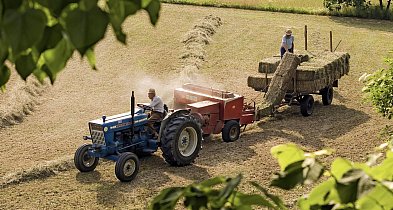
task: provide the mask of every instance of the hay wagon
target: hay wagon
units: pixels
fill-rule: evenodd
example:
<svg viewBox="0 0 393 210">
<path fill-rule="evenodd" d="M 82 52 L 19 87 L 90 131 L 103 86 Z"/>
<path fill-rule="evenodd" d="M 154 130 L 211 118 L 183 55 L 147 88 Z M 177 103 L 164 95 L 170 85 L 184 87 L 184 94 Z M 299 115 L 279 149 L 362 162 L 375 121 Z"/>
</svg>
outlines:
<svg viewBox="0 0 393 210">
<path fill-rule="evenodd" d="M 313 113 L 314 101 L 312 94 L 321 95 L 323 104 L 326 105 L 331 105 L 333 98 L 333 87 L 338 87 L 338 80 L 349 72 L 349 54 L 341 52 L 332 52 L 322 51 L 324 52 L 313 53 L 307 52 L 307 54 L 296 55 L 299 59 L 300 65 L 294 64 L 296 71 L 284 80 L 284 75 L 277 75 L 276 69 L 280 65 L 281 59 L 280 57 L 274 57 L 263 59 L 259 64 L 259 76 L 250 76 L 248 79 L 248 86 L 253 88 L 258 91 L 267 92 L 273 83 L 280 89 L 285 91 L 284 98 L 274 99 L 279 102 L 272 107 L 274 109 L 280 106 L 287 105 L 300 105 L 300 111 L 303 116 L 309 116 Z"/>
</svg>

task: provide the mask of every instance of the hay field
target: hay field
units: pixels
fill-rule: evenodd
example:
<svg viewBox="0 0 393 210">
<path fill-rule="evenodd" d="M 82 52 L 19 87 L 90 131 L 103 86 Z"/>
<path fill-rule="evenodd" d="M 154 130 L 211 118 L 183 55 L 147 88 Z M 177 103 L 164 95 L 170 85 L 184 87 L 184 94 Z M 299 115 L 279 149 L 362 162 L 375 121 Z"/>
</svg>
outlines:
<svg viewBox="0 0 393 210">
<path fill-rule="evenodd" d="M 179 2 L 197 4 L 203 4 L 214 5 L 221 6 L 219 5 L 238 6 L 248 7 L 263 8 L 269 8 L 267 7 L 276 8 L 294 8 L 304 10 L 309 10 L 316 11 L 327 10 L 323 5 L 324 0 L 266 0 L 164 0 L 167 2 Z M 379 0 L 371 0 L 372 5 L 379 5 Z"/>
<path fill-rule="evenodd" d="M 259 60 L 277 53 L 282 33 L 285 28 L 292 26 L 298 49 L 302 46 L 302 31 L 305 24 L 309 27 L 309 48 L 320 49 L 328 48 L 328 31 L 333 30 L 335 44 L 343 40 L 337 50 L 351 53 L 351 72 L 340 81 L 332 106 L 327 107 L 317 104 L 313 116 L 306 118 L 301 116 L 297 107 L 288 108 L 276 118 L 267 119 L 249 126 L 239 141 L 227 144 L 219 141 L 220 136 L 214 136 L 212 140 L 206 141 L 195 165 L 182 168 L 169 167 L 158 154 L 142 159 L 141 171 L 132 183 L 121 183 L 114 177 L 114 163 L 102 161 L 94 173 L 80 174 L 73 168 L 48 178 L 36 179 L 0 189 L 0 209 L 144 209 L 149 201 L 157 192 L 166 187 L 183 185 L 218 175 L 233 175 L 242 172 L 246 180 L 267 184 L 273 172 L 279 169 L 277 164 L 270 155 L 269 150 L 274 145 L 287 142 L 294 142 L 309 150 L 328 148 L 336 149 L 336 156 L 342 156 L 355 161 L 364 160 L 373 147 L 382 142 L 375 137 L 381 129 L 390 122 L 375 114 L 370 105 L 362 103 L 361 85 L 357 79 L 364 72 L 370 72 L 382 66 L 382 60 L 392 48 L 393 23 L 386 21 L 363 20 L 350 18 L 337 18 L 228 9 L 210 8 L 164 4 L 161 18 L 156 29 L 150 26 L 146 15 L 142 13 L 129 19 L 125 25 L 125 30 L 129 36 L 127 47 L 117 44 L 111 32 L 97 48 L 98 73 L 90 70 L 88 64 L 75 55 L 54 86 L 46 90 L 40 97 L 40 105 L 18 125 L 0 129 L 0 156 L 1 162 L 0 173 L 2 177 L 14 172 L 32 168 L 47 161 L 56 160 L 73 154 L 78 146 L 84 143 L 81 137 L 88 132 L 87 122 L 104 114 L 108 116 L 129 110 L 129 98 L 131 90 L 136 90 L 137 102 L 147 102 L 146 90 L 152 86 L 169 101 L 174 82 L 178 76 L 183 46 L 181 40 L 198 20 L 210 14 L 220 17 L 223 23 L 212 38 L 211 44 L 206 47 L 206 58 L 197 77 L 205 79 L 207 85 L 226 89 L 253 98 L 259 94 L 247 87 L 247 76 L 257 74 Z M 309 189 L 299 188 L 296 192 L 286 193 L 271 189 L 284 196 L 289 204 L 298 196 L 306 193 Z M 252 190 L 246 185 L 241 185 L 246 191 Z"/>
</svg>

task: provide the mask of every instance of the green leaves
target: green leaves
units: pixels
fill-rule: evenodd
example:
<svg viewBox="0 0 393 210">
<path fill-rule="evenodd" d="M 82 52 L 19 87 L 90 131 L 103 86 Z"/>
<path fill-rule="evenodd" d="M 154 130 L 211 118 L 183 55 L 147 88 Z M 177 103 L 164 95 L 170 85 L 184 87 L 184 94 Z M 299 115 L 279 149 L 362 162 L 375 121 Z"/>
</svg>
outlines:
<svg viewBox="0 0 393 210">
<path fill-rule="evenodd" d="M 16 9 L 20 7 L 23 1 L 24 0 L 2 0 L 3 6 L 4 8 L 9 9 Z"/>
<path fill-rule="evenodd" d="M 72 47 L 66 39 L 62 39 L 57 45 L 55 48 L 45 51 L 41 56 L 41 58 L 45 64 L 45 65 L 42 66 L 42 70 L 49 76 L 52 83 L 55 81 L 57 73 L 58 73 L 65 67 L 68 60 L 72 55 L 73 51 Z"/>
<path fill-rule="evenodd" d="M 22 78 L 22 79 L 26 80 L 26 79 L 36 68 L 36 62 L 35 62 L 31 53 L 27 54 L 29 55 L 23 55 L 19 57 L 18 58 L 15 63 L 16 65 L 16 69 L 19 74 Z"/>
<path fill-rule="evenodd" d="M 23 12 L 15 10 L 7 10 L 4 15 L 3 24 L 5 34 L 8 41 L 12 49 L 14 57 L 20 54 L 19 53 L 31 47 L 40 41 L 43 35 L 46 23 L 46 17 L 45 13 L 40 10 L 34 9 L 29 9 Z"/>
<path fill-rule="evenodd" d="M 304 152 L 297 145 L 293 144 L 282 144 L 271 148 L 271 154 L 278 160 L 280 167 L 282 171 L 289 165 L 296 162 L 301 161 L 305 159 Z"/>
<path fill-rule="evenodd" d="M 109 9 L 110 21 L 113 28 L 116 36 L 118 40 L 124 44 L 126 43 L 126 36 L 122 30 L 122 24 L 127 17 L 136 13 L 141 7 L 137 0 L 108 0 L 107 3 Z"/>
<path fill-rule="evenodd" d="M 69 36 L 72 43 L 82 56 L 87 50 L 92 47 L 100 40 L 104 37 L 109 20 L 107 15 L 96 5 L 89 9 L 91 10 L 83 10 L 76 5 L 71 5 L 63 12 L 61 22 L 66 31 Z"/>
<path fill-rule="evenodd" d="M 145 7 L 145 9 L 148 13 L 150 18 L 151 23 L 154 25 L 156 24 L 159 17 L 159 13 L 161 5 L 159 1 L 160 0 L 151 0 L 147 7 Z"/>
<path fill-rule="evenodd" d="M 10 72 L 3 62 L 10 62 L 15 64 L 18 73 L 24 80 L 32 73 L 41 81 L 48 76 L 53 84 L 58 73 L 65 67 L 67 62 L 71 57 L 75 49 L 80 53 L 82 57 L 86 56 L 91 68 L 96 69 L 96 60 L 94 52 L 94 48 L 97 43 L 104 38 L 109 23 L 111 24 L 118 40 L 125 44 L 126 42 L 126 35 L 123 31 L 122 24 L 127 17 L 134 14 L 140 10 L 146 10 L 149 14 L 150 20 L 152 24 L 156 24 L 159 16 L 160 4 L 159 0 L 105 0 L 108 7 L 103 10 L 98 4 L 98 0 L 32 0 L 28 1 L 18 0 L 0 0 L 0 63 L 2 74 L 1 83 L 0 87 L 4 90 L 4 85 L 8 80 Z"/>
<path fill-rule="evenodd" d="M 8 55 L 8 45 L 0 35 L 0 62 L 1 64 L 7 59 Z"/>
<path fill-rule="evenodd" d="M 3 91 L 5 90 L 5 85 L 8 81 L 10 77 L 11 72 L 10 72 L 9 68 L 5 65 L 1 65 L 0 70 L 0 90 Z"/>
<path fill-rule="evenodd" d="M 293 163 L 287 166 L 284 171 L 277 173 L 273 178 L 271 185 L 276 186 L 280 188 L 288 190 L 293 188 L 299 184 L 310 184 L 318 180 L 323 173 L 324 166 L 313 158 L 307 158 L 307 159 Z"/>
<path fill-rule="evenodd" d="M 41 5 L 47 8 L 54 17 L 59 17 L 63 9 L 68 5 L 72 3 L 77 3 L 81 0 L 33 0 L 35 1 Z"/>
<path fill-rule="evenodd" d="M 363 90 L 366 94 L 366 98 L 371 101 L 373 105 L 377 110 L 381 114 L 389 119 L 393 118 L 393 96 L 392 98 L 393 92 L 393 64 L 392 59 L 386 59 L 385 62 L 389 65 L 389 69 L 381 69 L 376 71 L 367 79 Z"/>
<path fill-rule="evenodd" d="M 151 203 L 150 209 L 155 210 L 172 210 L 176 204 L 180 197 L 183 193 L 184 188 L 180 187 L 175 187 L 171 188 L 168 188 L 163 190 L 159 195 L 155 197 Z"/>
<path fill-rule="evenodd" d="M 288 190 L 294 188 L 298 184 L 308 184 L 312 183 L 320 178 L 323 173 L 324 166 L 314 158 L 319 155 L 331 154 L 326 150 L 313 153 L 307 153 L 307 154 L 296 145 L 294 144 L 286 144 L 284 145 L 279 145 L 272 148 L 271 151 L 272 155 L 278 160 L 281 170 L 281 172 L 277 173 L 273 178 L 271 185 L 279 187 Z"/>
<path fill-rule="evenodd" d="M 63 29 L 60 24 L 57 24 L 51 27 L 47 27 L 45 28 L 43 37 L 41 41 L 36 45 L 36 48 L 38 51 L 40 53 L 48 49 L 51 49 L 55 47 L 60 41 L 63 37 L 62 32 Z"/>
<path fill-rule="evenodd" d="M 197 184 L 192 184 L 186 187 L 177 187 L 165 189 L 158 195 L 152 201 L 149 209 L 154 210 L 158 210 L 175 209 L 177 202 L 183 198 L 183 205 L 188 209 L 196 210 L 203 209 L 210 209 L 215 210 L 226 209 L 251 210 L 253 206 L 258 206 L 267 207 L 275 209 L 286 209 L 282 201 L 276 196 L 270 194 L 263 188 L 256 184 L 252 184 L 264 192 L 264 195 L 242 193 L 237 191 L 237 187 L 240 183 L 243 176 L 239 175 L 235 178 L 215 177 Z M 273 201 L 272 203 L 269 199 Z"/>
</svg>

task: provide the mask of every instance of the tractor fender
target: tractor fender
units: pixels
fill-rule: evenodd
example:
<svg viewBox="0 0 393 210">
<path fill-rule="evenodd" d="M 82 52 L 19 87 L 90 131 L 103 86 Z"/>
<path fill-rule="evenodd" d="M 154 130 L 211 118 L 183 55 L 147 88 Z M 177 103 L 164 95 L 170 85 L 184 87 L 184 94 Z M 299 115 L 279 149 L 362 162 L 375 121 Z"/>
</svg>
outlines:
<svg viewBox="0 0 393 210">
<path fill-rule="evenodd" d="M 184 109 L 179 109 L 181 110 L 176 110 L 173 112 L 168 113 L 162 121 L 161 124 L 159 134 L 158 142 L 160 142 L 162 134 L 168 122 L 172 119 L 179 116 L 184 115 L 188 115 L 190 114 L 190 110 Z"/>
</svg>

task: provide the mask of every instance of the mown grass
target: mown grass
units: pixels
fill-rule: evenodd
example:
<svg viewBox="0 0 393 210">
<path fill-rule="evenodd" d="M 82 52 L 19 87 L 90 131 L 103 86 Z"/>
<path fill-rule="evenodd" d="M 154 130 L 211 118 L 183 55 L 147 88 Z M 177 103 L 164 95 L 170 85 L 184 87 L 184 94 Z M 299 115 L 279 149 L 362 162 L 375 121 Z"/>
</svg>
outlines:
<svg viewBox="0 0 393 210">
<path fill-rule="evenodd" d="M 365 10 L 358 9 L 350 7 L 351 8 L 343 8 L 339 11 L 329 11 L 323 4 L 323 0 L 301 0 L 303 1 L 295 0 L 160 0 L 165 3 L 180 4 L 215 7 L 232 8 L 254 10 L 289 13 L 304 14 L 316 15 L 335 16 L 358 17 L 364 18 L 379 19 L 386 19 L 393 20 L 392 9 L 387 13 L 379 9 L 379 5 L 378 0 L 371 0 L 372 5 L 369 9 Z"/>
</svg>

